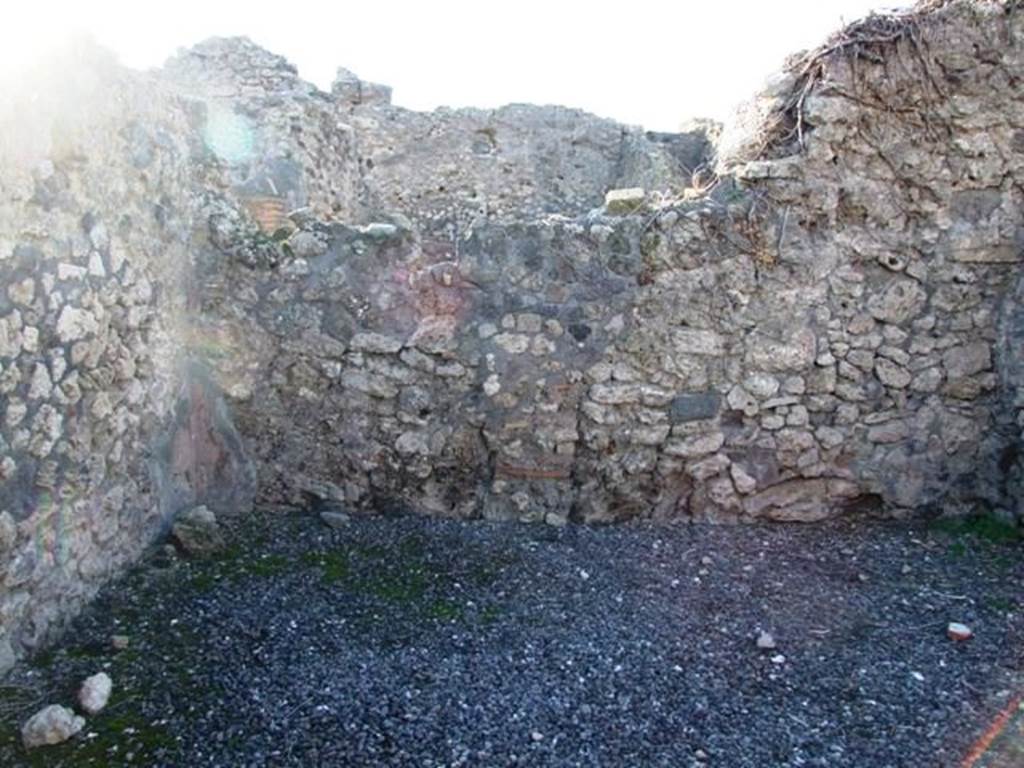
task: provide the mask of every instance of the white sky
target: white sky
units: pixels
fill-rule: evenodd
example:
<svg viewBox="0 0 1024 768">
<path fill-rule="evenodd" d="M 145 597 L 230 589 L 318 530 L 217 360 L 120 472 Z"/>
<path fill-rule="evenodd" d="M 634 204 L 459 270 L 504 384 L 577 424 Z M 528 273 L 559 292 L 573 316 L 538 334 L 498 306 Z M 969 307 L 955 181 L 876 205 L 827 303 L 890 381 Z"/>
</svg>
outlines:
<svg viewBox="0 0 1024 768">
<path fill-rule="evenodd" d="M 560 103 L 656 130 L 675 130 L 686 117 L 726 117 L 731 107 L 751 94 L 789 53 L 819 44 L 831 31 L 874 10 L 907 4 L 898 0 L 671 0 L 667 2 L 587 0 L 422 0 L 413 3 L 390 0 L 292 0 L 233 2 L 212 0 L 2 0 L 6 5 L 0 37 L 0 64 L 9 76 L 26 57 L 37 53 L 71 29 L 89 32 L 128 65 L 143 68 L 159 65 L 177 49 L 213 35 L 245 35 L 296 64 L 301 76 L 327 89 L 338 66 L 346 66 L 364 79 L 392 85 L 396 104 L 426 110 L 440 105 L 492 107 L 511 102 Z"/>
</svg>

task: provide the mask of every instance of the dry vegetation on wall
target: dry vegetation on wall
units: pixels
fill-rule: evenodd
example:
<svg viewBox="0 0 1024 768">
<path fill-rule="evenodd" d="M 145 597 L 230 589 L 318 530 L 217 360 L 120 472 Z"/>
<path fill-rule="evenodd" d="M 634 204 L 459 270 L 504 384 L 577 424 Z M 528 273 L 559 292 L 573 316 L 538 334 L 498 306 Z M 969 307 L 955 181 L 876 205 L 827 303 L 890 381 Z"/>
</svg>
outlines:
<svg viewBox="0 0 1024 768">
<path fill-rule="evenodd" d="M 926 102 L 896 106 L 871 91 L 870 83 L 857 76 L 856 69 L 860 61 L 886 66 L 911 64 L 922 79 L 931 88 L 922 89 L 921 94 L 932 96 L 933 102 L 941 102 L 947 95 L 932 61 L 925 32 L 928 25 L 940 23 L 939 13 L 952 5 L 963 6 L 962 0 L 924 0 L 909 9 L 885 13 L 874 13 L 841 29 L 816 49 L 792 56 L 784 68 L 795 77 L 795 82 L 778 111 L 762 124 L 759 155 L 766 158 L 784 157 L 805 146 L 805 133 L 808 129 L 805 113 L 806 100 L 817 89 L 832 89 L 827 77 L 830 66 L 846 65 L 853 71 L 850 82 L 864 84 L 864 90 L 841 93 L 844 97 L 867 108 L 895 111 L 908 121 L 908 127 L 925 131 L 931 136 L 943 129 L 948 137 L 948 127 L 936 124 L 929 119 Z M 1007 17 L 1020 11 L 1023 4 L 1018 0 L 969 0 L 974 4 L 1002 7 Z M 1007 23 L 1006 36 L 1013 34 Z"/>
</svg>

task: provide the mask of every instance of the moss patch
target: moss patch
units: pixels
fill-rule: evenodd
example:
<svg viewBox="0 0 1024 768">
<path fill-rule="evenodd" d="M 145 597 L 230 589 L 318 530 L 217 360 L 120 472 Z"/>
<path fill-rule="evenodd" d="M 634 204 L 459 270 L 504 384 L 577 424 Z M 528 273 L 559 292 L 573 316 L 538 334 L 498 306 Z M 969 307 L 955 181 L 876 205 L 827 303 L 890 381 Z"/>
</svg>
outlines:
<svg viewBox="0 0 1024 768">
<path fill-rule="evenodd" d="M 975 515 L 961 518 L 941 518 L 931 523 L 932 530 L 942 532 L 955 537 L 970 537 L 997 544 L 1012 544 L 1024 541 L 1024 533 L 1016 526 L 990 515 Z M 953 554 L 962 554 L 962 550 Z"/>
<path fill-rule="evenodd" d="M 168 757 L 173 754 L 176 742 L 165 727 L 150 723 L 138 715 L 127 711 L 116 712 L 109 708 L 104 713 L 88 718 L 86 726 L 79 735 L 64 743 L 25 751 L 21 743 L 20 728 L 10 723 L 0 725 L 0 743 L 20 758 L 24 765 L 33 768 L 53 768 L 57 766 L 102 766 L 106 767 L 132 765 L 144 766 L 168 764 Z"/>
<path fill-rule="evenodd" d="M 328 583 L 337 583 L 346 580 L 349 575 L 349 557 L 347 552 L 343 550 L 334 550 L 323 552 L 312 552 L 304 554 L 301 559 L 304 564 L 319 568 L 324 581 Z"/>
</svg>

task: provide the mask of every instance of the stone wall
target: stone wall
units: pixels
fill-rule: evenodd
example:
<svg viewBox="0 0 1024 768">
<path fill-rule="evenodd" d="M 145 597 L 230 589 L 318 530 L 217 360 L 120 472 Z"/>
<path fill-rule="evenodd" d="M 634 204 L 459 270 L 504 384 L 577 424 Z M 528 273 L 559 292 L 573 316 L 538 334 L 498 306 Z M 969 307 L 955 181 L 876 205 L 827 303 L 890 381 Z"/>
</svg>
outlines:
<svg viewBox="0 0 1024 768">
<path fill-rule="evenodd" d="M 607 157 L 574 154 L 570 116 L 525 140 L 515 121 L 545 125 L 537 108 L 413 115 L 389 106 L 386 90 L 345 77 L 334 93 L 353 130 L 367 191 L 362 226 L 331 225 L 300 216 L 270 269 L 255 269 L 213 253 L 205 314 L 247 352 L 224 366 L 226 382 L 246 381 L 235 409 L 258 465 L 266 499 L 300 501 L 313 497 L 370 510 L 397 504 L 438 514 L 539 520 L 702 519 L 821 519 L 854 507 L 901 515 L 926 508 L 960 512 L 984 505 L 1008 512 L 1017 504 L 1007 482 L 1020 435 L 1005 383 L 1018 338 L 1011 295 L 1021 264 L 1021 130 L 1019 14 L 1004 4 L 960 2 L 850 28 L 851 42 L 799 61 L 751 103 L 738 141 L 728 130 L 719 162 L 720 180 L 711 192 L 655 195 L 625 216 L 594 206 L 600 190 L 638 177 L 616 176 Z M 658 168 L 668 144 L 644 139 L 645 168 Z M 501 185 L 492 172 L 511 162 L 524 182 Z M 547 142 L 564 154 L 535 167 L 533 149 Z M 588 174 L 558 178 L 547 171 L 577 162 Z M 684 179 L 664 169 L 654 186 L 669 190 Z M 590 148 L 613 146 L 611 135 L 583 142 Z M 600 137 L 609 126 L 591 120 L 585 130 Z M 246 311 L 225 311 L 241 295 Z"/>
<path fill-rule="evenodd" d="M 381 212 L 403 211 L 424 233 L 458 239 L 480 224 L 536 217 L 546 214 L 579 215 L 600 206 L 608 189 L 642 187 L 676 195 L 690 185 L 692 175 L 709 164 L 713 147 L 705 130 L 673 135 L 644 132 L 568 108 L 512 105 L 493 110 L 465 109 L 418 113 L 379 102 L 342 101 L 342 114 L 359 136 L 360 162 L 369 194 L 370 210 Z"/>
<path fill-rule="evenodd" d="M 192 113 L 172 94 L 154 88 L 151 80 L 123 70 L 101 52 L 82 44 L 11 92 L 0 116 L 0 313 L 0 660 L 9 661 L 12 651 L 36 648 L 110 576 L 135 559 L 180 506 L 202 499 L 234 507 L 244 502 L 241 452 L 230 453 L 219 433 L 230 428 L 214 417 L 220 395 L 202 383 L 201 363 L 189 361 L 182 327 L 195 286 L 190 281 Z"/>
<path fill-rule="evenodd" d="M 841 514 L 993 511 L 1022 517 L 1024 166 L 1024 13 L 999 0 L 956 0 L 854 25 L 824 48 L 795 60 L 725 129 L 712 178 L 714 130 L 654 136 L 569 109 L 526 107 L 413 113 L 390 105 L 389 90 L 342 71 L 330 94 L 303 82 L 288 63 L 241 39 L 209 41 L 145 76 L 98 59 L 63 79 L 40 105 L 29 98 L 6 115 L 0 224 L 3 485 L 0 489 L 0 608 L 6 642 L 30 649 L 108 574 L 137 554 L 176 510 L 203 499 L 224 511 L 243 511 L 254 489 L 262 502 L 538 521 L 817 520 Z M 647 188 L 603 207 L 605 192 L 628 185 Z"/>
</svg>

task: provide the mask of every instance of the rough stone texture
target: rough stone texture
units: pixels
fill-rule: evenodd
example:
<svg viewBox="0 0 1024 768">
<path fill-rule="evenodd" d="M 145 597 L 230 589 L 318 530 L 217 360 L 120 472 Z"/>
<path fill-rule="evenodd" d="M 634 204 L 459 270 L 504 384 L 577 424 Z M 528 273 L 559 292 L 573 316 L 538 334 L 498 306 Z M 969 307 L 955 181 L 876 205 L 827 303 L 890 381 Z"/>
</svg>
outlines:
<svg viewBox="0 0 1024 768">
<path fill-rule="evenodd" d="M 226 542 L 215 515 L 208 507 L 202 505 L 180 513 L 171 526 L 171 535 L 183 552 L 191 556 L 203 557 L 211 555 L 225 548 Z"/>
<path fill-rule="evenodd" d="M 685 189 L 693 171 L 711 162 L 708 132 L 653 136 L 568 109 L 527 107 L 413 113 L 390 105 L 387 90 L 343 72 L 329 95 L 300 80 L 287 62 L 241 39 L 213 40 L 184 53 L 157 74 L 129 74 L 93 53 L 38 104 L 21 101 L 3 119 L 17 152 L 4 154 L 0 219 L 0 391 L 4 395 L 0 503 L 18 530 L 4 550 L 0 618 L 15 648 L 29 648 L 181 509 L 205 502 L 218 511 L 235 508 L 255 490 L 264 501 L 371 511 L 411 508 L 434 515 L 546 521 L 820 519 L 867 506 L 898 516 L 927 507 L 962 513 L 979 505 L 1020 516 L 1024 380 L 1021 264 L 1024 239 L 1024 12 L 999 0 L 954 0 L 848 30 L 860 47 L 835 45 L 779 75 L 724 135 L 710 189 Z M 609 190 L 647 189 L 637 213 L 601 207 Z"/>
<path fill-rule="evenodd" d="M 662 201 L 638 216 L 594 209 L 582 217 L 541 216 L 510 197 L 496 215 L 466 219 L 473 205 L 444 196 L 444 206 L 369 194 L 363 214 L 391 221 L 391 227 L 295 220 L 296 227 L 325 246 L 309 264 L 284 250 L 275 269 L 252 269 L 211 253 L 203 307 L 241 353 L 221 367 L 221 380 L 240 384 L 246 395 L 233 404 L 239 427 L 259 467 L 263 498 L 298 503 L 317 496 L 368 509 L 403 505 L 442 515 L 543 520 L 552 512 L 592 522 L 652 515 L 660 519 L 821 519 L 863 502 L 880 502 L 895 515 L 931 504 L 960 511 L 980 501 L 1011 510 L 1005 466 L 1020 437 L 1005 407 L 993 347 L 1019 259 L 1020 199 L 1007 174 L 1019 173 L 1017 89 L 1004 72 L 1022 62 L 1016 46 L 994 45 L 1021 24 L 1018 13 L 997 4 L 951 3 L 915 19 L 930 69 L 957 69 L 938 90 L 927 86 L 910 42 L 882 47 L 882 54 L 907 66 L 903 77 L 840 52 L 822 60 L 823 73 L 806 104 L 804 144 L 752 158 L 722 155 L 718 187 L 684 202 Z M 392 106 L 345 103 L 359 145 L 379 148 L 386 115 L 388 146 L 413 188 L 436 171 L 430 163 L 412 163 L 396 137 L 412 132 Z M 415 116 L 446 153 L 462 152 L 466 128 L 455 113 Z M 931 136 L 889 106 L 908 104 L 955 138 Z M 371 191 L 381 185 L 379 156 L 364 178 Z M 572 213 L 576 196 L 561 195 L 562 210 Z"/>
<path fill-rule="evenodd" d="M 83 711 L 90 715 L 96 715 L 105 708 L 111 695 L 113 683 L 109 675 L 103 672 L 89 676 L 84 680 L 78 692 L 78 701 Z"/>
<path fill-rule="evenodd" d="M 211 394 L 206 411 L 188 395 L 199 386 L 189 350 L 200 347 L 187 328 L 195 175 L 203 173 L 202 157 L 194 157 L 197 107 L 158 87 L 150 77 L 125 71 L 101 51 L 83 44 L 6 93 L 0 119 L 0 279 L 0 321 L 0 646 L 20 653 L 38 648 L 105 580 L 137 557 L 180 507 L 201 502 L 239 507 L 245 502 L 237 477 L 226 476 L 243 463 L 206 417 L 220 395 Z"/>
<path fill-rule="evenodd" d="M 58 744 L 67 740 L 81 731 L 85 724 L 85 718 L 75 715 L 73 711 L 60 705 L 49 705 L 32 716 L 22 727 L 22 740 L 25 748 L 30 749 L 50 745 Z"/>
</svg>

